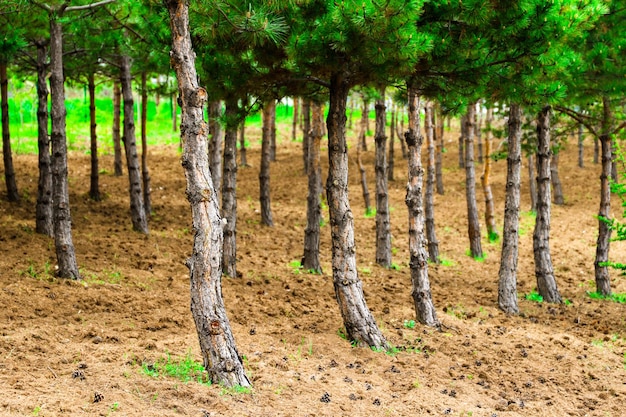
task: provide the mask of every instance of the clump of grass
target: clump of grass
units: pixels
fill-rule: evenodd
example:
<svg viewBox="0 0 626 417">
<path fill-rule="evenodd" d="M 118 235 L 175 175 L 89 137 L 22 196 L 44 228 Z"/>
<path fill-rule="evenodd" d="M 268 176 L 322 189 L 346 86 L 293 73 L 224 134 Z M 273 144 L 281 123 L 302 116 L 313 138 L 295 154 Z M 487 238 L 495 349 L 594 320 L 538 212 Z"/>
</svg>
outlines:
<svg viewBox="0 0 626 417">
<path fill-rule="evenodd" d="M 597 292 L 589 292 L 588 290 L 587 294 L 590 298 L 594 299 L 603 300 L 607 300 L 623 304 L 626 304 L 626 293 L 613 293 L 608 296 L 603 295 Z"/>
<path fill-rule="evenodd" d="M 376 210 L 377 209 L 369 207 L 371 208 L 367 208 L 365 214 L 365 218 L 372 218 L 376 216 Z"/>
<path fill-rule="evenodd" d="M 202 364 L 196 361 L 192 357 L 190 352 L 183 358 L 177 359 L 173 359 L 169 353 L 165 357 L 159 359 L 152 364 L 146 362 L 142 363 L 142 372 L 147 375 L 156 378 L 160 376 L 166 376 L 175 378 L 185 383 L 193 381 L 207 386 L 211 385 L 211 381 L 208 379 L 208 375 Z"/>
<path fill-rule="evenodd" d="M 535 290 L 531 291 L 531 292 L 524 295 L 525 299 L 536 302 L 541 303 L 543 302 L 543 297 Z"/>
<path fill-rule="evenodd" d="M 292 269 L 292 273 L 297 274 L 301 274 L 302 265 L 300 260 L 294 260 L 290 262 L 289 265 Z"/>
<path fill-rule="evenodd" d="M 466 255 L 471 257 L 476 261 L 480 262 L 484 262 L 485 261 L 487 257 L 487 253 L 485 252 L 478 256 L 472 256 L 471 252 L 469 249 L 466 251 Z"/>
<path fill-rule="evenodd" d="M 240 385 L 235 385 L 237 386 L 229 387 L 222 387 L 221 392 L 220 390 L 220 395 L 224 396 L 225 395 L 229 395 L 234 396 L 232 395 L 247 394 L 251 394 L 253 390 L 249 387 L 245 387 Z"/>
<path fill-rule="evenodd" d="M 489 243 L 496 243 L 498 242 L 500 237 L 498 233 L 494 231 L 488 233 L 488 239 Z"/>
<path fill-rule="evenodd" d="M 456 263 L 452 260 L 441 257 L 439 259 L 441 265 L 446 267 L 450 267 L 455 265 Z"/>
<path fill-rule="evenodd" d="M 414 329 L 416 325 L 416 322 L 413 320 L 404 320 L 403 325 L 406 328 L 410 329 Z"/>
</svg>

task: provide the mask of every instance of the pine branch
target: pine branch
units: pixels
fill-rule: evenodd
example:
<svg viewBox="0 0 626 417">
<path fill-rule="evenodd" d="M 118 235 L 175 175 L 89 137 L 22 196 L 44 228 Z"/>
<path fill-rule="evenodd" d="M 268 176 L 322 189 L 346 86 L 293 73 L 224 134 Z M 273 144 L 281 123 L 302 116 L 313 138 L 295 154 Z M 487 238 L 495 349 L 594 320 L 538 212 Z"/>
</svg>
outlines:
<svg viewBox="0 0 626 417">
<path fill-rule="evenodd" d="M 75 6 L 68 7 L 64 10 L 66 11 L 75 11 L 86 10 L 95 8 L 111 3 L 115 2 L 117 0 L 102 0 L 102 1 L 85 5 L 81 6 Z"/>
<path fill-rule="evenodd" d="M 555 106 L 554 108 L 558 111 L 567 115 L 585 126 L 595 137 L 599 137 L 598 133 L 591 122 L 594 120 L 591 116 L 588 116 L 574 110 L 561 106 Z"/>
</svg>

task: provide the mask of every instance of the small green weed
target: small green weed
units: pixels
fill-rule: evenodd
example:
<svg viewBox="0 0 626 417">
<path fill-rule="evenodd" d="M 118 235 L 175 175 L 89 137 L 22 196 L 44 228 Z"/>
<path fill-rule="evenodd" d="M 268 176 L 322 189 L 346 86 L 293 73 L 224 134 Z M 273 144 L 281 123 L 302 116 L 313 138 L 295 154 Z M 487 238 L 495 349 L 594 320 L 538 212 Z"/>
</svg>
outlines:
<svg viewBox="0 0 626 417">
<path fill-rule="evenodd" d="M 348 340 L 347 335 L 344 328 L 339 328 L 337 331 L 337 335 L 341 338 L 345 340 Z"/>
<path fill-rule="evenodd" d="M 31 413 L 34 416 L 38 416 L 41 411 L 41 406 L 36 406 Z"/>
<path fill-rule="evenodd" d="M 591 344 L 596 347 L 604 347 L 604 341 L 599 339 L 595 339 L 593 340 L 592 340 Z"/>
<path fill-rule="evenodd" d="M 244 394 L 251 394 L 253 390 L 249 387 L 245 387 L 240 385 L 236 385 L 232 387 L 222 387 L 220 393 L 220 395 L 224 396 L 225 395 L 231 395 L 229 396 Z"/>
<path fill-rule="evenodd" d="M 497 232 L 493 231 L 488 233 L 488 239 L 489 243 L 497 243 L 499 240 L 500 236 Z"/>
<path fill-rule="evenodd" d="M 372 272 L 370 268 L 364 267 L 360 268 L 359 271 L 363 274 L 367 275 L 371 275 Z"/>
<path fill-rule="evenodd" d="M 457 264 L 452 260 L 441 257 L 440 258 L 440 265 L 447 267 L 455 266 Z"/>
<path fill-rule="evenodd" d="M 609 296 L 605 296 L 597 292 L 589 292 L 588 290 L 587 294 L 590 298 L 600 300 L 607 300 L 615 302 L 622 304 L 626 304 L 626 293 L 613 293 Z"/>
<path fill-rule="evenodd" d="M 397 270 L 395 271 L 399 271 L 403 268 L 401 266 L 396 263 L 392 263 L 390 266 L 390 269 Z"/>
<path fill-rule="evenodd" d="M 208 375 L 202 364 L 194 360 L 190 352 L 183 358 L 174 360 L 169 353 L 163 358 L 158 359 L 154 364 L 142 363 L 142 372 L 147 375 L 155 378 L 164 375 L 175 378 L 185 383 L 192 381 L 205 385 L 211 385 L 211 381 L 208 379 Z"/>
<path fill-rule="evenodd" d="M 118 402 L 114 402 L 110 407 L 110 412 L 114 412 L 119 410 L 120 406 Z"/>
<path fill-rule="evenodd" d="M 414 329 L 416 325 L 416 322 L 413 320 L 404 320 L 403 325 L 406 328 L 410 329 Z"/>
<path fill-rule="evenodd" d="M 529 231 L 534 230 L 536 219 L 536 212 L 532 211 L 528 211 L 526 212 L 522 212 L 521 215 L 519 229 L 519 236 L 525 236 Z"/>
<path fill-rule="evenodd" d="M 371 207 L 369 208 L 367 208 L 365 214 L 365 218 L 372 218 L 376 216 L 376 209 Z"/>
<path fill-rule="evenodd" d="M 292 269 L 292 273 L 295 274 L 301 274 L 302 265 L 300 260 L 294 260 L 290 262 L 289 265 Z"/>
<path fill-rule="evenodd" d="M 543 297 L 535 290 L 531 291 L 531 292 L 524 295 L 525 299 L 536 302 L 541 303 L 543 302 Z"/>
<path fill-rule="evenodd" d="M 470 249 L 466 250 L 466 255 L 473 258 L 476 261 L 480 262 L 484 262 L 485 261 L 487 257 L 487 253 L 485 252 L 478 256 L 472 256 Z"/>
</svg>

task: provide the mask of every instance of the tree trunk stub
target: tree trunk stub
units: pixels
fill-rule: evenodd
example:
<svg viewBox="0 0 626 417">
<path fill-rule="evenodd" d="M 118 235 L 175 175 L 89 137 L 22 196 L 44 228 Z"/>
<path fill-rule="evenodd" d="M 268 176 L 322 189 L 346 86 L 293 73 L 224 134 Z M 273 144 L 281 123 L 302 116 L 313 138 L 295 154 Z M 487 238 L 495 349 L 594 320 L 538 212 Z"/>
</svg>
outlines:
<svg viewBox="0 0 626 417">
<path fill-rule="evenodd" d="M 375 125 L 375 165 L 376 187 L 376 263 L 384 267 L 390 267 L 392 263 L 391 242 L 391 229 L 389 212 L 388 189 L 387 164 L 386 145 L 386 109 L 384 101 L 384 87 L 380 92 L 381 98 L 376 101 L 375 106 L 375 112 L 376 116 Z"/>
<path fill-rule="evenodd" d="M 435 130 L 433 120 L 433 103 L 427 102 L 425 106 L 425 127 L 427 142 L 428 157 L 427 174 L 426 189 L 424 205 L 425 205 L 425 219 L 426 235 L 428 243 L 428 251 L 431 262 L 438 264 L 440 263 L 438 241 L 436 235 L 434 213 L 435 163 Z"/>
<path fill-rule="evenodd" d="M 49 133 L 48 130 L 48 91 L 46 77 L 47 68 L 46 61 L 47 56 L 46 47 L 42 44 L 37 44 L 37 86 L 38 106 L 37 110 L 38 130 L 38 161 L 39 171 L 38 188 L 36 210 L 36 232 L 42 234 L 52 237 L 54 236 L 52 189 L 51 154 Z"/>
</svg>

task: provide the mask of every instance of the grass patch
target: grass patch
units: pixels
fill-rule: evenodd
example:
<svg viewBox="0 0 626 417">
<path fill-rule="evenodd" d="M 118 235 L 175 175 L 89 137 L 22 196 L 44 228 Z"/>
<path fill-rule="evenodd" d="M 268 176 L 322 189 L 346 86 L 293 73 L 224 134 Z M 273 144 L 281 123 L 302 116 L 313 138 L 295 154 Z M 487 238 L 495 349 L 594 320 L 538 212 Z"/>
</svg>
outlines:
<svg viewBox="0 0 626 417">
<path fill-rule="evenodd" d="M 521 214 L 519 228 L 519 236 L 525 236 L 529 231 L 534 230 L 536 219 L 536 212 L 531 210 L 532 211 L 522 212 Z"/>
<path fill-rule="evenodd" d="M 376 215 L 376 210 L 377 209 L 369 207 L 371 208 L 367 208 L 365 212 L 365 218 L 374 218 Z"/>
<path fill-rule="evenodd" d="M 253 390 L 249 387 L 245 387 L 240 385 L 235 385 L 237 386 L 229 387 L 222 387 L 221 392 L 220 390 L 220 395 L 224 396 L 225 395 L 231 395 L 229 396 L 244 394 L 251 394 Z"/>
<path fill-rule="evenodd" d="M 600 300 L 606 300 L 616 302 L 622 304 L 626 304 L 626 293 L 612 293 L 611 295 L 607 296 L 601 294 L 597 292 L 589 292 L 588 290 L 587 294 L 590 298 Z"/>
<path fill-rule="evenodd" d="M 500 235 L 496 232 L 489 232 L 488 235 L 488 239 L 489 243 L 493 244 L 498 242 L 500 238 Z"/>
<path fill-rule="evenodd" d="M 414 329 L 416 325 L 416 322 L 413 320 L 404 320 L 403 325 L 403 327 L 410 329 Z"/>
<path fill-rule="evenodd" d="M 440 264 L 441 265 L 447 267 L 455 266 L 456 264 L 457 263 L 452 260 L 441 257 L 439 258 Z"/>
<path fill-rule="evenodd" d="M 480 262 L 484 262 L 485 261 L 487 257 L 487 253 L 485 252 L 478 256 L 472 256 L 470 249 L 466 250 L 466 255 L 473 258 L 476 261 Z"/>
<path fill-rule="evenodd" d="M 208 374 L 201 363 L 194 360 L 190 352 L 183 358 L 173 359 L 168 352 L 165 358 L 160 358 L 152 364 L 144 362 L 141 368 L 142 372 L 147 375 L 156 378 L 160 376 L 165 376 L 174 378 L 186 383 L 194 381 L 200 384 L 210 386 L 211 382 L 208 378 Z"/>
<path fill-rule="evenodd" d="M 301 274 L 302 265 L 300 260 L 294 260 L 290 262 L 289 265 L 292 269 L 292 273 L 295 274 Z"/>
<path fill-rule="evenodd" d="M 527 300 L 533 301 L 538 303 L 542 303 L 543 301 L 543 297 L 536 291 L 531 291 L 531 292 L 524 295 L 524 298 Z"/>
</svg>

